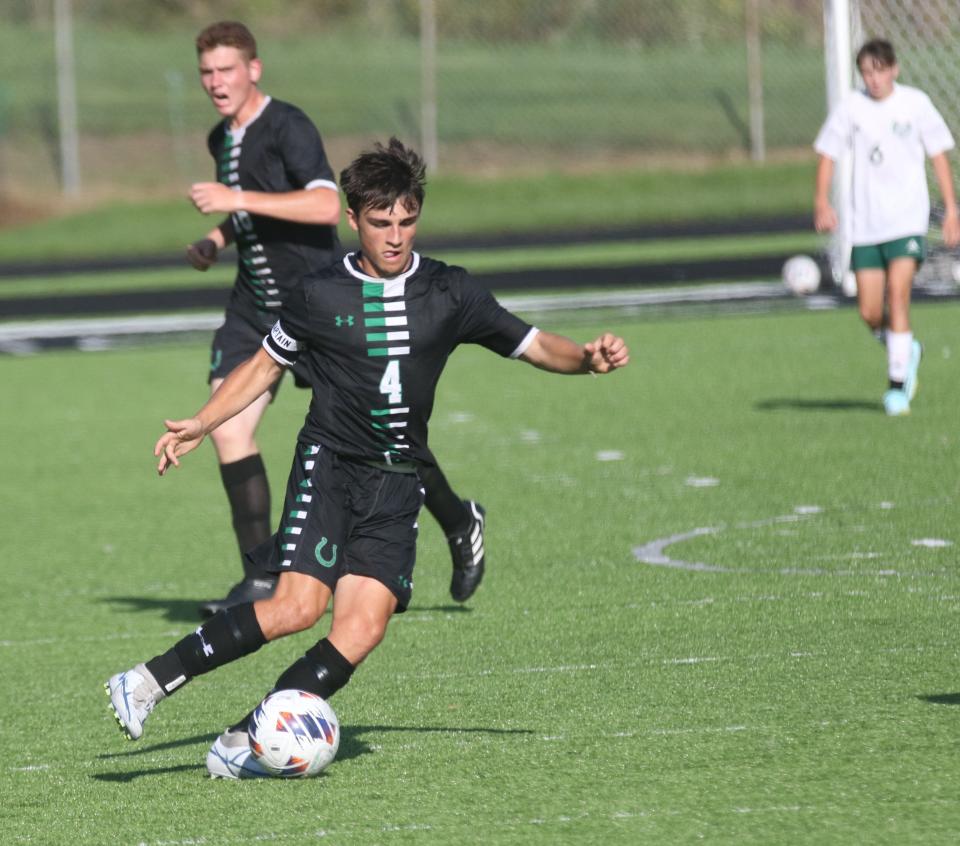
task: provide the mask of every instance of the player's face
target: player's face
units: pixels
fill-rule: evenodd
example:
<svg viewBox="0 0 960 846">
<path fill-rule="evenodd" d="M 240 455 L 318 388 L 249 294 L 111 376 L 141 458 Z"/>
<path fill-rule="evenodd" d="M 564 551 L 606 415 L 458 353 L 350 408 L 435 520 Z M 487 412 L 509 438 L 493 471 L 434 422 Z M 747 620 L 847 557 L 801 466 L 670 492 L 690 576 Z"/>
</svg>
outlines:
<svg viewBox="0 0 960 846">
<path fill-rule="evenodd" d="M 899 68 L 897 64 L 889 65 L 881 65 L 874 59 L 868 56 L 863 59 L 858 67 L 864 82 L 867 92 L 872 99 L 882 100 L 889 96 L 893 91 L 895 81 L 899 73 Z"/>
<path fill-rule="evenodd" d="M 247 60 L 238 48 L 226 46 L 219 46 L 201 54 L 199 58 L 200 83 L 220 115 L 231 119 L 238 125 L 244 123 L 255 111 L 259 102 L 257 85 L 262 69 L 259 59 Z"/>
<path fill-rule="evenodd" d="M 357 215 L 348 207 L 347 214 L 349 225 L 358 233 L 361 253 L 360 263 L 363 270 L 370 276 L 386 278 L 394 277 L 405 271 L 410 264 L 419 213 L 419 208 L 412 212 L 403 201 L 399 201 L 390 209 L 365 209 Z"/>
</svg>

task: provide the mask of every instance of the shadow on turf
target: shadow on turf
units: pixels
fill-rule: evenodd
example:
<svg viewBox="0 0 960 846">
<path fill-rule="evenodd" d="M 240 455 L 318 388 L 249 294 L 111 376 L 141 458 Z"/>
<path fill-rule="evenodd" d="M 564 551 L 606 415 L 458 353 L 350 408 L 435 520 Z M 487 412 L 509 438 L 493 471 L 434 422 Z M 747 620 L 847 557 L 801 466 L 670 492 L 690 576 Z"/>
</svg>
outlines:
<svg viewBox="0 0 960 846">
<path fill-rule="evenodd" d="M 125 610 L 136 611 L 162 611 L 164 619 L 171 622 L 185 622 L 194 623 L 200 620 L 199 606 L 208 599 L 201 600 L 127 596 L 125 597 L 104 597 L 103 602 L 119 605 L 126 606 Z"/>
<path fill-rule="evenodd" d="M 754 406 L 756 410 L 763 411 L 795 410 L 808 411 L 867 411 L 874 413 L 882 409 L 882 404 L 865 400 L 835 399 L 773 398 L 757 402 Z"/>
<path fill-rule="evenodd" d="M 368 733 L 407 732 L 419 734 L 428 733 L 516 735 L 533 734 L 531 729 L 517 729 L 446 727 L 441 726 L 363 725 L 342 727 L 340 743 L 336 761 L 350 760 L 372 752 L 372 747 L 361 736 Z M 205 747 L 216 738 L 217 734 L 203 734 L 162 743 L 140 746 L 136 750 L 98 755 L 99 759 L 128 758 L 191 745 L 201 745 Z M 141 777 L 197 770 L 205 771 L 205 764 L 183 764 L 179 765 L 118 772 L 93 774 L 92 779 L 107 782 L 129 782 Z"/>
<path fill-rule="evenodd" d="M 119 783 L 130 782 L 137 778 L 144 776 L 162 775 L 172 773 L 189 771 L 202 770 L 206 775 L 206 768 L 204 764 L 184 764 L 173 766 L 163 767 L 147 770 L 141 770 L 125 772 L 94 774 L 92 778 L 99 781 Z"/>
<path fill-rule="evenodd" d="M 960 693 L 940 693 L 942 694 L 920 695 L 917 698 L 932 704 L 949 705 L 960 705 Z"/>
<path fill-rule="evenodd" d="M 101 601 L 122 606 L 127 610 L 135 612 L 149 612 L 162 611 L 164 620 L 177 623 L 195 623 L 201 619 L 199 608 L 204 600 L 172 599 L 126 596 L 124 597 L 107 597 Z M 469 613 L 472 609 L 463 605 L 451 603 L 450 604 L 429 606 L 411 606 L 410 611 L 425 613 L 435 612 L 444 613 Z"/>
</svg>

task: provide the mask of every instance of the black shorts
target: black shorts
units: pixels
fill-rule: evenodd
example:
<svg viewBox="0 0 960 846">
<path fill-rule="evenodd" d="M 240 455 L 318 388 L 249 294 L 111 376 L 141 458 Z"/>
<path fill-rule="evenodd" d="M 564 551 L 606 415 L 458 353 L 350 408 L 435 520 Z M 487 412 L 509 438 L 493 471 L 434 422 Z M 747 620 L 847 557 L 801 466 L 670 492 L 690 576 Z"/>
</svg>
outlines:
<svg viewBox="0 0 960 846">
<path fill-rule="evenodd" d="M 211 348 L 211 357 L 208 378 L 208 384 L 215 379 L 223 379 L 239 365 L 251 357 L 260 349 L 263 339 L 269 331 L 256 323 L 246 319 L 237 312 L 228 310 L 223 323 L 215 332 Z M 297 388 L 309 388 L 311 384 L 305 363 L 299 361 L 291 368 Z M 270 389 L 271 396 L 275 396 L 280 384 L 280 379 Z"/>
<path fill-rule="evenodd" d="M 416 473 L 382 469 L 364 462 L 346 459 L 323 447 L 299 442 L 288 480 L 280 528 L 273 537 L 246 553 L 260 568 L 276 573 L 288 571 L 315 576 L 333 591 L 340 576 L 351 574 L 370 577 L 384 584 L 398 599 L 397 614 L 405 611 L 411 599 L 418 530 L 417 521 L 423 498 L 422 486 Z"/>
</svg>

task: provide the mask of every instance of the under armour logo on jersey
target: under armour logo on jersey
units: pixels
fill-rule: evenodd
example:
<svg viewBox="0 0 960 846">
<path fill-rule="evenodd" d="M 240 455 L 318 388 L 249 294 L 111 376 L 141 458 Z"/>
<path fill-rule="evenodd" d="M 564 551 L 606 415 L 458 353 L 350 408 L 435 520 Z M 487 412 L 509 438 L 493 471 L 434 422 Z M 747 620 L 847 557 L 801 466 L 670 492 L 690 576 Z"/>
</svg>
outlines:
<svg viewBox="0 0 960 846">
<path fill-rule="evenodd" d="M 354 326 L 354 322 L 355 320 L 353 315 L 349 315 L 345 317 L 341 317 L 340 315 L 336 315 L 335 320 L 335 324 L 338 328 L 344 325 L 350 327 Z"/>
<path fill-rule="evenodd" d="M 208 644 L 204 639 L 203 630 L 202 626 L 196 630 L 196 633 L 200 639 L 202 646 L 203 650 L 203 654 L 208 657 L 213 655 L 214 651 L 213 647 Z"/>
</svg>

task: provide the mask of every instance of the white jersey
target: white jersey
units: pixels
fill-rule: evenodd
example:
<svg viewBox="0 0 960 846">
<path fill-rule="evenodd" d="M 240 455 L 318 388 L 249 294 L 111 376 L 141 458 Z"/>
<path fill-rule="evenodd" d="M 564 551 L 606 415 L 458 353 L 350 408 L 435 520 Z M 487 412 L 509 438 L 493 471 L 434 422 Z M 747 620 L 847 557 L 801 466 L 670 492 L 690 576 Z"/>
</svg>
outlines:
<svg viewBox="0 0 960 846">
<path fill-rule="evenodd" d="M 848 150 L 853 152 L 852 241 L 853 246 L 871 245 L 915 235 L 925 235 L 929 226 L 930 203 L 925 170 L 925 156 L 933 156 L 954 148 L 954 140 L 942 117 L 925 93 L 913 87 L 895 84 L 893 92 L 883 100 L 876 100 L 860 90 L 848 95 L 831 113 L 818 134 L 814 146 L 817 152 L 836 161 Z"/>
</svg>

